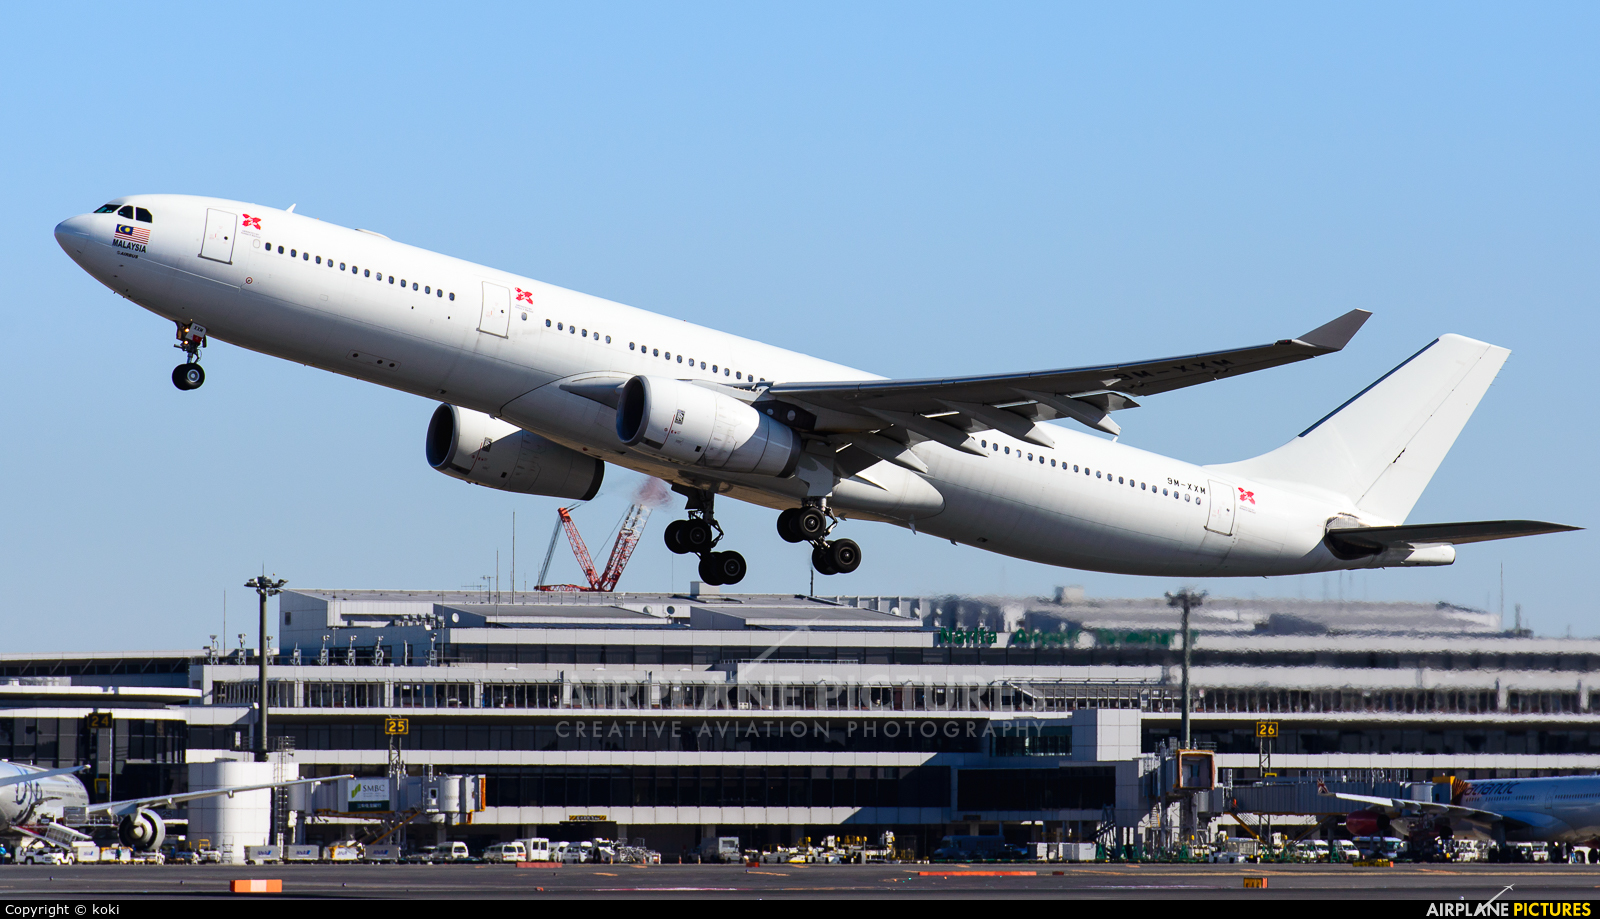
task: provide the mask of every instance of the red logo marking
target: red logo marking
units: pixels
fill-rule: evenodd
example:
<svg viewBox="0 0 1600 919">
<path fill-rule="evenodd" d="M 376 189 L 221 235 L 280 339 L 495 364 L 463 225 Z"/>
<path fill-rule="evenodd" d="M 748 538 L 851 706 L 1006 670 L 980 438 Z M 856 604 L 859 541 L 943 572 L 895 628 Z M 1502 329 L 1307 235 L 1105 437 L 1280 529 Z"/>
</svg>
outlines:
<svg viewBox="0 0 1600 919">
<path fill-rule="evenodd" d="M 1256 503 L 1253 492 L 1240 487 L 1238 488 L 1240 501 L 1252 504 L 1253 505 Z"/>
<path fill-rule="evenodd" d="M 533 303 L 531 291 L 525 291 L 520 288 L 516 288 L 517 293 L 516 300 L 520 302 L 527 302 L 531 304 Z"/>
<path fill-rule="evenodd" d="M 245 213 L 242 218 L 244 227 L 249 228 L 261 229 L 261 218 L 252 216 Z"/>
</svg>

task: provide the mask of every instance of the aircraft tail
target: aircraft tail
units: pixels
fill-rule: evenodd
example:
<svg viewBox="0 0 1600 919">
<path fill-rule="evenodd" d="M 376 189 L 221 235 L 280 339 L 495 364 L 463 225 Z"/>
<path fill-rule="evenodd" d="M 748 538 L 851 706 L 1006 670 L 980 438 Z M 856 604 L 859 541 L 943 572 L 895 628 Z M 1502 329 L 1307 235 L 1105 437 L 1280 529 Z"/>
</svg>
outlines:
<svg viewBox="0 0 1600 919">
<path fill-rule="evenodd" d="M 1219 467 L 1251 478 L 1294 486 L 1308 486 L 1346 496 L 1362 511 L 1398 525 L 1406 518 L 1510 353 L 1507 349 L 1453 334 L 1444 334 L 1280 448 L 1257 457 Z"/>
</svg>

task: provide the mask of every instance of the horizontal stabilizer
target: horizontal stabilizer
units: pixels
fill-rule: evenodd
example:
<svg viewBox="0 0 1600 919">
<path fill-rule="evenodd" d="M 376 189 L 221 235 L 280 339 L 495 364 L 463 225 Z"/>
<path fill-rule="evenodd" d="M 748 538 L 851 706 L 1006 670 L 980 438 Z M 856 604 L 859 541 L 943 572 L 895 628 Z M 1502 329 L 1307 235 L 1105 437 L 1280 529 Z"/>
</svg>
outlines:
<svg viewBox="0 0 1600 919">
<path fill-rule="evenodd" d="M 1373 527 L 1334 528 L 1328 531 L 1327 540 L 1340 546 L 1372 553 L 1388 548 L 1407 545 L 1461 544 L 1577 530 L 1582 528 L 1545 522 L 1522 520 L 1507 520 Z"/>
</svg>

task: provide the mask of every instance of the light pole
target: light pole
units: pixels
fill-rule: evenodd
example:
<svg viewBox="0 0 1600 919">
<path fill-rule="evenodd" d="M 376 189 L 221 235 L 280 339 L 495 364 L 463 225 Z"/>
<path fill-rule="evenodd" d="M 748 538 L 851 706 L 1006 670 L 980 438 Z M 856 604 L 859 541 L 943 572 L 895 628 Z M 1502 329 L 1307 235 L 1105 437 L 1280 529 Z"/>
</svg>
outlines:
<svg viewBox="0 0 1600 919">
<path fill-rule="evenodd" d="M 255 589 L 259 598 L 259 615 L 258 692 L 258 717 L 254 756 L 255 762 L 267 762 L 268 697 L 267 597 L 279 594 L 287 579 L 271 579 L 263 575 L 246 582 L 244 586 Z"/>
<path fill-rule="evenodd" d="M 1167 592 L 1166 596 L 1169 607 L 1181 607 L 1182 612 L 1181 621 L 1182 651 L 1181 684 L 1182 701 L 1181 716 L 1181 744 L 1184 749 L 1191 748 L 1191 704 L 1190 681 L 1191 652 L 1190 612 L 1192 607 L 1199 607 L 1207 595 L 1206 591 L 1193 591 L 1187 588 L 1182 588 L 1176 594 Z"/>
</svg>

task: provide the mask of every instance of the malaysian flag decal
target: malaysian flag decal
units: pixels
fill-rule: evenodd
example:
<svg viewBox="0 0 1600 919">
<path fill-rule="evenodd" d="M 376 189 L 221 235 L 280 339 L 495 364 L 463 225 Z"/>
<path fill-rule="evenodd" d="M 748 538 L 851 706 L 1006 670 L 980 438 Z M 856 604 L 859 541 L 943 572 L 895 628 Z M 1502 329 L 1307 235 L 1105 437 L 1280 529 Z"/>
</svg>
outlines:
<svg viewBox="0 0 1600 919">
<path fill-rule="evenodd" d="M 115 234 L 117 238 L 140 244 L 147 244 L 150 232 L 148 228 L 139 227 L 125 224 L 117 224 Z"/>
</svg>

